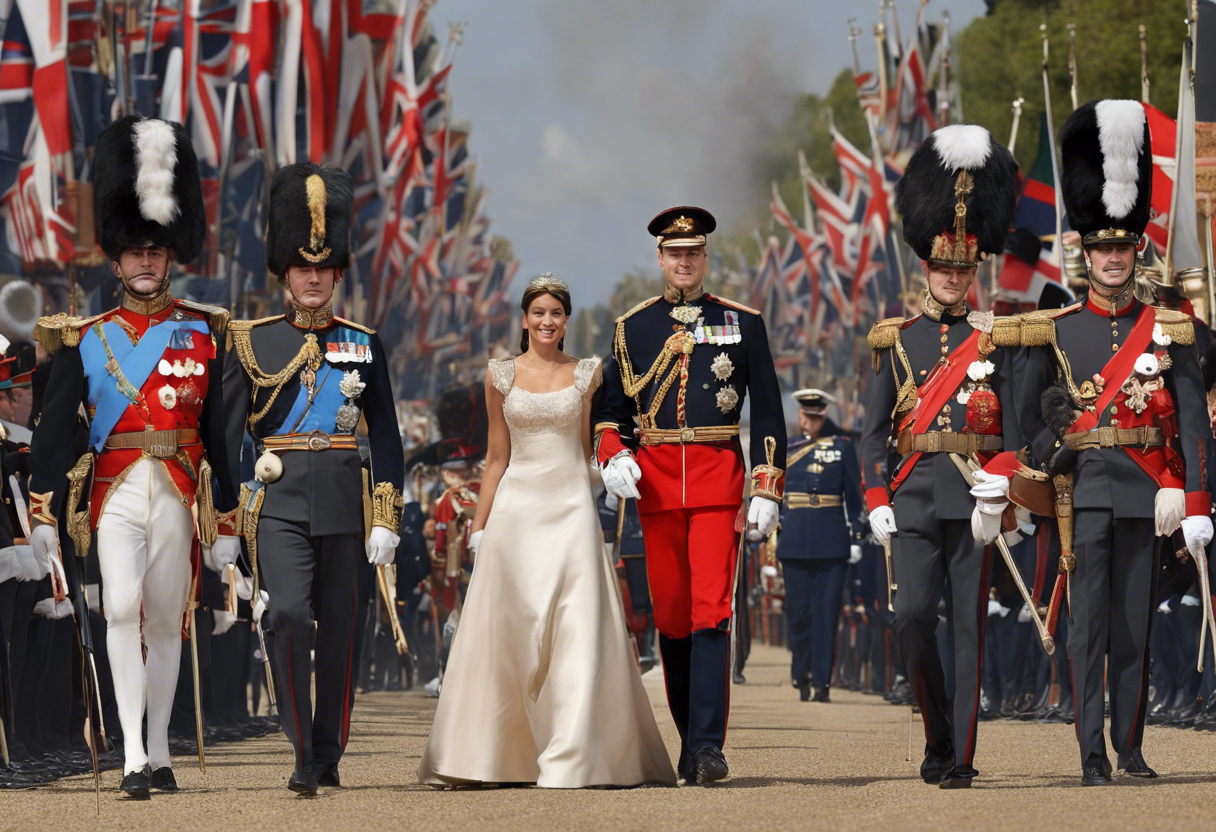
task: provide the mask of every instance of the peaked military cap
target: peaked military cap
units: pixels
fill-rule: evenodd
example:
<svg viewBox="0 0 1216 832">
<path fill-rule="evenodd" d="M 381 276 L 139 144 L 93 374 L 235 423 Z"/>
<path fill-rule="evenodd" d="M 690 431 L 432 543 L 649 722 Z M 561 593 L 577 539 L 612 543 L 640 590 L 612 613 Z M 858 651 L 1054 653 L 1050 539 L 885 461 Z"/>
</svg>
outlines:
<svg viewBox="0 0 1216 832">
<path fill-rule="evenodd" d="M 648 225 L 648 231 L 657 238 L 659 247 L 692 247 L 705 245 L 707 235 L 716 230 L 716 218 L 707 210 L 691 206 L 678 206 L 663 211 L 653 218 Z"/>
</svg>

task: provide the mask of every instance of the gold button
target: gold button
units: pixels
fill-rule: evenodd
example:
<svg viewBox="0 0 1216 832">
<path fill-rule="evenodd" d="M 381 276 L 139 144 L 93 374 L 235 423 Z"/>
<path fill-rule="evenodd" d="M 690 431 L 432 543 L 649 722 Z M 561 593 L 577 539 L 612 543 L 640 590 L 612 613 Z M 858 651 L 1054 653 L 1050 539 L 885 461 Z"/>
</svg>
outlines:
<svg viewBox="0 0 1216 832">
<path fill-rule="evenodd" d="M 927 375 L 927 371 L 925 370 L 921 370 L 920 373 L 921 376 L 923 376 Z"/>
<path fill-rule="evenodd" d="M 940 342 L 943 344 L 947 343 L 948 337 L 948 335 L 944 334 L 940 336 Z"/>
<path fill-rule="evenodd" d="M 1119 345 L 1115 344 L 1112 344 L 1112 352 L 1117 352 L 1119 349 Z"/>
<path fill-rule="evenodd" d="M 1118 414 L 1118 410 L 1117 406 L 1111 406 L 1110 408 L 1110 412 L 1113 416 Z"/>
<path fill-rule="evenodd" d="M 1116 429 L 1119 425 L 1119 423 L 1117 419 L 1112 419 L 1111 422 L 1112 427 L 1116 427 Z"/>
</svg>

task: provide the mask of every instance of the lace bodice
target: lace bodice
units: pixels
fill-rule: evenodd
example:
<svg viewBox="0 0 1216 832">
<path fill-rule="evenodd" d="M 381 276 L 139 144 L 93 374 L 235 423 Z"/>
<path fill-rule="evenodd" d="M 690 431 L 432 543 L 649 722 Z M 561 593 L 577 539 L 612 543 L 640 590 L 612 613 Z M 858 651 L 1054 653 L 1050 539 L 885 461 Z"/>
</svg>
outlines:
<svg viewBox="0 0 1216 832">
<path fill-rule="evenodd" d="M 513 386 L 515 366 L 514 359 L 489 362 L 494 387 L 504 395 L 504 416 L 511 433 L 513 452 L 521 436 L 546 433 L 572 434 L 574 439 L 581 442 L 580 421 L 583 414 L 583 397 L 595 391 L 602 381 L 602 363 L 598 357 L 579 360 L 574 373 L 574 384 L 562 389 L 545 393 L 535 393 Z"/>
</svg>

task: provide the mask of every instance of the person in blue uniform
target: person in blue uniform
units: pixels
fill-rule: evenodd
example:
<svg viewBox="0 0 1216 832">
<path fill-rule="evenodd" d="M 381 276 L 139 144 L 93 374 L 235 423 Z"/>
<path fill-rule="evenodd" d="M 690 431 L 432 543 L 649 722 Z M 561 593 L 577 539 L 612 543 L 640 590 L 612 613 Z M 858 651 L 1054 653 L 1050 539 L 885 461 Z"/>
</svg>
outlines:
<svg viewBox="0 0 1216 832">
<path fill-rule="evenodd" d="M 813 700 L 828 703 L 830 682 L 835 659 L 835 636 L 841 608 L 847 566 L 860 560 L 862 502 L 859 461 L 854 445 L 825 414 L 835 398 L 818 389 L 803 389 L 792 394 L 799 407 L 798 425 L 803 437 L 790 442 L 787 459 L 786 488 L 782 506 L 777 551 L 785 579 L 787 623 L 792 660 L 792 684 L 799 689 L 801 701 Z"/>
</svg>

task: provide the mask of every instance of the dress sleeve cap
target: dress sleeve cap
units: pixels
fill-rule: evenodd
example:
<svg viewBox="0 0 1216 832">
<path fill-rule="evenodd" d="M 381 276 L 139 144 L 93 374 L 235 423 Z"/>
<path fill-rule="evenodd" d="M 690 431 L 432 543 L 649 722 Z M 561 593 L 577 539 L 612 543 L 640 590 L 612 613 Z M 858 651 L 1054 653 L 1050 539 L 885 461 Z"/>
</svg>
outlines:
<svg viewBox="0 0 1216 832">
<path fill-rule="evenodd" d="M 603 378 L 602 367 L 602 361 L 598 356 L 587 359 L 581 359 L 575 369 L 575 384 L 581 394 L 587 395 L 595 392 L 602 383 Z"/>
<path fill-rule="evenodd" d="M 515 369 L 514 359 L 505 359 L 503 360 L 490 360 L 489 365 L 494 387 L 504 396 L 508 394 L 513 384 Z"/>
</svg>

